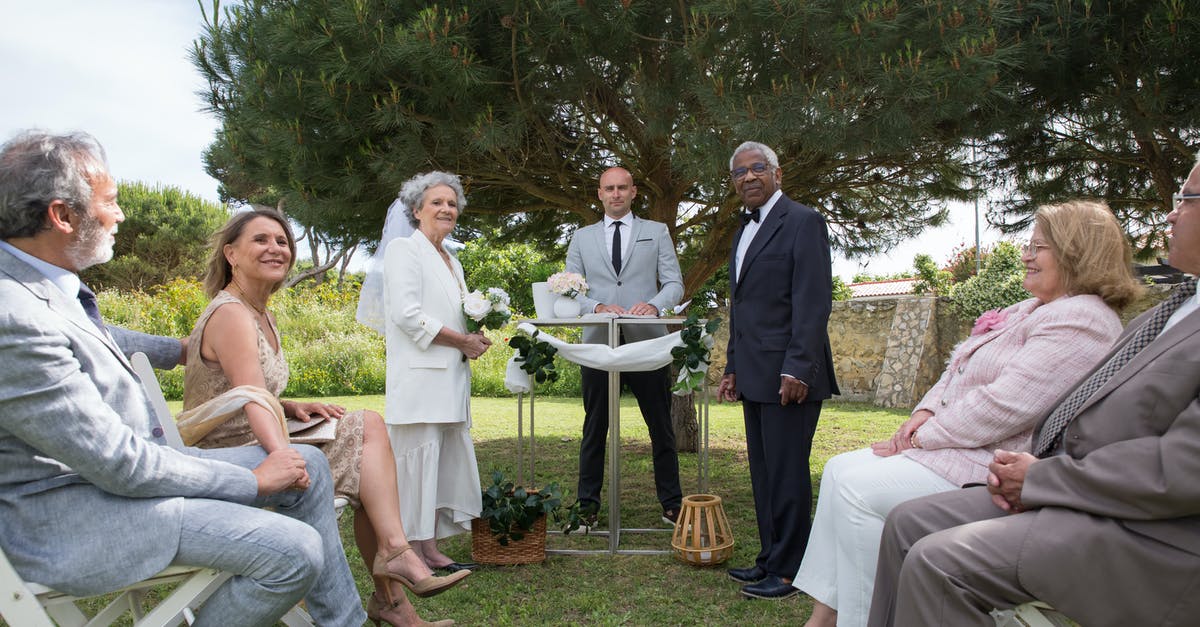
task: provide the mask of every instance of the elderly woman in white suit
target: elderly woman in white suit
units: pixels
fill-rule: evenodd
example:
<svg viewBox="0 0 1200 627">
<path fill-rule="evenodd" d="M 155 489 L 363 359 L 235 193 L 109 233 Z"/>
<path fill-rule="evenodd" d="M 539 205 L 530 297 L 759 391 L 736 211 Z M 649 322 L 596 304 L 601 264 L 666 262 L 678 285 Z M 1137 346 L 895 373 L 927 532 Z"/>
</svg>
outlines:
<svg viewBox="0 0 1200 627">
<path fill-rule="evenodd" d="M 431 569 L 455 571 L 472 566 L 456 562 L 438 550 L 437 539 L 465 532 L 481 510 L 479 475 L 470 432 L 470 360 L 480 357 L 491 343 L 482 333 L 467 333 L 461 304 L 467 291 L 461 264 L 443 245 L 466 202 L 458 176 L 436 171 L 416 176 L 404 184 L 391 214 L 400 211 L 414 230 L 411 235 L 385 242 L 383 273 L 383 308 L 387 355 L 386 422 L 396 458 L 401 510 L 410 541 Z M 401 217 L 388 215 L 391 222 Z"/>
</svg>

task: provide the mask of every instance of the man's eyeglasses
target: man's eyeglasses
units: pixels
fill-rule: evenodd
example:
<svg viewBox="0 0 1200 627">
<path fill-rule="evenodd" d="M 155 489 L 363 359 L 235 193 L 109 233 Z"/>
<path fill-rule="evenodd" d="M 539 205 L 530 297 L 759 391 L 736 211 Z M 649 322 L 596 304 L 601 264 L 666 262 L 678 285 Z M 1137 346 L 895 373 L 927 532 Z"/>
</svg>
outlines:
<svg viewBox="0 0 1200 627">
<path fill-rule="evenodd" d="M 1040 249 L 1049 249 L 1050 245 L 1037 243 L 1031 240 L 1024 244 L 1021 248 L 1023 255 L 1031 258 L 1036 256 Z"/>
<path fill-rule="evenodd" d="M 1172 202 L 1174 206 L 1188 200 L 1200 199 L 1200 193 L 1187 193 L 1177 192 L 1172 195 Z"/>
<path fill-rule="evenodd" d="M 761 175 L 771 170 L 772 166 L 766 163 L 756 162 L 747 167 L 741 167 L 733 169 L 730 173 L 733 180 L 738 181 L 742 180 L 750 171 L 757 175 Z"/>
</svg>

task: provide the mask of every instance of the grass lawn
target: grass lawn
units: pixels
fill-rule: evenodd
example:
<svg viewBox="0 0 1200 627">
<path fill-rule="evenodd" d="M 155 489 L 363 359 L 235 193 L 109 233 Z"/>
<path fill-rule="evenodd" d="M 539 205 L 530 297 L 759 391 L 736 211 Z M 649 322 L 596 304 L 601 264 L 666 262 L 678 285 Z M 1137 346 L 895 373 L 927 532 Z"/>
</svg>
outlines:
<svg viewBox="0 0 1200 627">
<path fill-rule="evenodd" d="M 750 565 L 759 548 L 751 496 L 740 404 L 711 407 L 709 492 L 721 496 L 735 537 L 735 555 L 728 564 L 706 569 L 684 564 L 670 555 L 550 555 L 543 564 L 482 568 L 456 589 L 431 599 L 412 598 L 425 619 L 454 618 L 461 625 L 799 625 L 807 618 L 812 602 L 803 595 L 779 602 L 743 599 L 724 568 Z M 540 485 L 555 481 L 570 492 L 564 501 L 573 502 L 583 411 L 578 399 L 538 398 L 536 402 L 536 480 Z M 622 403 L 622 526 L 626 528 L 664 528 L 654 490 L 648 436 L 632 397 L 626 396 Z M 817 432 L 811 461 L 815 484 L 824 463 L 831 455 L 857 448 L 891 435 L 908 413 L 859 404 L 826 403 Z M 495 467 L 515 477 L 517 410 L 514 398 L 473 398 L 473 434 L 483 484 Z M 343 515 L 343 539 L 362 594 L 368 594 L 372 586 L 350 536 L 350 515 Z M 607 537 L 549 536 L 548 548 L 607 549 Z M 622 535 L 622 548 L 670 548 L 670 533 Z M 680 470 L 685 494 L 695 493 L 697 483 L 696 454 L 680 453 Z M 444 551 L 455 559 L 470 560 L 470 533 L 443 540 Z M 382 396 L 323 399 L 352 408 L 384 409 Z M 606 521 L 608 492 L 604 492 L 601 523 Z"/>
<path fill-rule="evenodd" d="M 410 597 L 425 620 L 453 618 L 461 625 L 800 625 L 808 616 L 812 602 L 803 594 L 784 601 L 746 600 L 724 573 L 727 567 L 750 565 L 759 548 L 750 489 L 740 404 L 711 406 L 709 492 L 721 496 L 736 540 L 731 562 L 709 569 L 684 564 L 670 555 L 550 555 L 544 563 L 509 567 L 483 567 L 457 588 L 429 600 Z M 623 397 L 621 514 L 623 528 L 664 528 L 664 533 L 622 535 L 622 548 L 670 548 L 670 534 L 662 523 L 653 485 L 649 438 L 632 397 Z M 579 399 L 539 398 L 536 402 L 536 482 L 542 485 L 555 481 L 567 490 L 566 503 L 573 502 L 583 411 Z M 848 403 L 826 403 L 816 434 L 811 462 L 815 488 L 825 461 L 834 454 L 858 448 L 891 435 L 908 412 Z M 482 485 L 496 467 L 515 477 L 517 444 L 517 405 L 513 398 L 473 398 L 473 431 Z M 352 515 L 347 511 L 341 522 L 343 541 L 364 602 L 373 587 L 351 536 Z M 607 549 L 607 538 L 549 535 L 548 548 Z M 680 469 L 684 494 L 695 493 L 697 483 L 696 454 L 680 453 Z M 354 409 L 383 410 L 383 396 L 321 398 Z M 470 561 L 470 533 L 443 540 L 443 551 L 461 561 Z M 600 524 L 606 524 L 608 495 L 605 491 Z M 180 411 L 179 403 L 171 403 L 173 413 Z"/>
</svg>

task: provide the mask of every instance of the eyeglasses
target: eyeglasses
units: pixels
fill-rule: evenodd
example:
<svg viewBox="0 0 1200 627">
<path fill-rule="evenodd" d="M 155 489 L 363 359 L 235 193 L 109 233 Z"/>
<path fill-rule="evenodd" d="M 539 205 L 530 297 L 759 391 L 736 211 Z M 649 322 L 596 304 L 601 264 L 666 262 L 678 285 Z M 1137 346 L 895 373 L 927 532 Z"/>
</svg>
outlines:
<svg viewBox="0 0 1200 627">
<path fill-rule="evenodd" d="M 1187 200 L 1200 199 L 1200 193 L 1189 193 L 1177 192 L 1172 195 L 1172 205 L 1178 205 Z"/>
<path fill-rule="evenodd" d="M 1035 257 L 1040 249 L 1049 249 L 1050 245 L 1036 243 L 1031 240 L 1020 247 L 1024 256 L 1031 257 Z"/>
<path fill-rule="evenodd" d="M 733 180 L 738 181 L 742 180 L 750 171 L 757 175 L 761 175 L 771 170 L 772 166 L 766 163 L 756 162 L 747 167 L 741 167 L 733 169 L 730 173 Z"/>
</svg>

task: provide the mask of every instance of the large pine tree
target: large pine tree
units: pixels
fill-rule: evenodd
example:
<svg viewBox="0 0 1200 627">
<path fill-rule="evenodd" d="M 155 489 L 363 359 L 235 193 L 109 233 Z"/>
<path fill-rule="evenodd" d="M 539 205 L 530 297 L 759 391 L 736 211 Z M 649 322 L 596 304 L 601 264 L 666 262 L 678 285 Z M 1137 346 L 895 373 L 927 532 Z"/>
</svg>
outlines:
<svg viewBox="0 0 1200 627">
<path fill-rule="evenodd" d="M 509 236 L 547 244 L 578 224 L 597 220 L 596 181 L 602 169 L 619 163 L 633 172 L 641 196 L 640 215 L 667 223 L 681 248 L 689 294 L 726 260 L 737 207 L 727 176 L 729 152 L 747 138 L 770 144 L 781 156 L 785 193 L 825 212 L 837 247 L 851 253 L 878 251 L 944 220 L 943 200 L 969 197 L 968 171 L 961 159 L 964 138 L 1008 103 L 1003 76 L 1030 44 L 1013 35 L 1024 16 L 1013 4 L 971 0 L 962 2 L 704 1 L 487 0 L 438 4 L 389 0 L 250 0 L 210 15 L 193 57 L 209 83 L 208 103 L 223 125 L 206 158 L 226 197 L 282 204 L 299 221 L 348 238 L 377 239 L 385 209 L 405 178 L 433 167 L 456 171 L 469 182 L 465 226 L 498 225 Z"/>
</svg>

